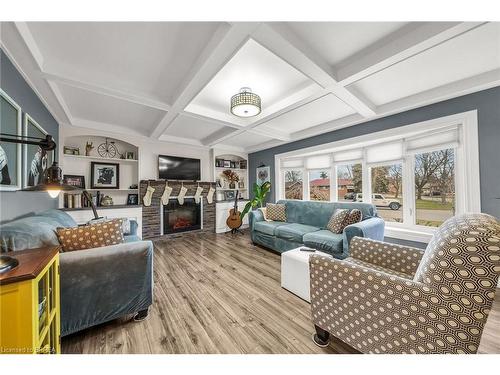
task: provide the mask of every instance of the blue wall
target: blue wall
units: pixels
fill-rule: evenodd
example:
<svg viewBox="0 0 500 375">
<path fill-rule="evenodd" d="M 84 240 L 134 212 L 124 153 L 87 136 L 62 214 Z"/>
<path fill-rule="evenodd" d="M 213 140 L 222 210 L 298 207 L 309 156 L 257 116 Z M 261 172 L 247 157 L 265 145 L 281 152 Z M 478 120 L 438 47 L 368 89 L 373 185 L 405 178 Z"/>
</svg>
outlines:
<svg viewBox="0 0 500 375">
<path fill-rule="evenodd" d="M 463 112 L 473 110 L 478 110 L 479 144 L 481 195 L 482 211 L 500 218 L 500 194 L 500 95 L 500 86 L 490 89 L 463 96 L 367 122 L 305 139 L 282 145 L 265 150 L 250 154 L 249 159 L 250 186 L 256 181 L 255 168 L 263 164 L 271 166 L 271 179 L 274 186 L 274 156 L 278 154 L 376 132 Z M 275 189 L 272 189 L 270 200 L 275 201 Z"/>
<path fill-rule="evenodd" d="M 52 135 L 57 143 L 59 138 L 59 125 L 54 118 L 9 59 L 4 52 L 0 48 L 0 86 L 22 109 L 24 122 L 24 113 L 27 113 L 49 133 Z M 5 222 L 17 217 L 44 210 L 50 208 L 57 208 L 58 204 L 58 199 L 51 199 L 46 192 L 12 192 L 0 191 L 0 222 Z"/>
</svg>

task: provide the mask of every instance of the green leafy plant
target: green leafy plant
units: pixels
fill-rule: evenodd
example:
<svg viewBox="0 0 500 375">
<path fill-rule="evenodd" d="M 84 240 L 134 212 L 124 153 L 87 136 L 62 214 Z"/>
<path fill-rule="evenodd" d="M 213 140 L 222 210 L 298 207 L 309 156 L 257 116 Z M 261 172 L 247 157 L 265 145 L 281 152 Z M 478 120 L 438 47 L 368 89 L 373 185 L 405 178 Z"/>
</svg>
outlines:
<svg viewBox="0 0 500 375">
<path fill-rule="evenodd" d="M 244 208 L 239 217 L 243 220 L 244 216 L 252 209 L 258 206 L 262 208 L 265 201 L 265 199 L 270 190 L 271 186 L 271 182 L 266 182 L 261 185 L 259 185 L 256 183 L 253 184 L 253 188 L 254 198 L 247 203 Z"/>
</svg>

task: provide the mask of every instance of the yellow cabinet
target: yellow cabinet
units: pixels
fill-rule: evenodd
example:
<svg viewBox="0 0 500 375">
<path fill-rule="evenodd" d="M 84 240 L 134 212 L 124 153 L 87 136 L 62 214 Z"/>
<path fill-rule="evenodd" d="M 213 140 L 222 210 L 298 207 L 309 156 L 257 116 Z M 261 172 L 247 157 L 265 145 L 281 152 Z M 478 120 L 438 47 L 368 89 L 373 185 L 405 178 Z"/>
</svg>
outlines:
<svg viewBox="0 0 500 375">
<path fill-rule="evenodd" d="M 43 248 L 12 252 L 8 254 L 18 259 L 20 265 L 0 275 L 0 353 L 5 354 L 41 354 L 60 353 L 60 327 L 59 272 L 59 247 L 47 247 Z"/>
</svg>

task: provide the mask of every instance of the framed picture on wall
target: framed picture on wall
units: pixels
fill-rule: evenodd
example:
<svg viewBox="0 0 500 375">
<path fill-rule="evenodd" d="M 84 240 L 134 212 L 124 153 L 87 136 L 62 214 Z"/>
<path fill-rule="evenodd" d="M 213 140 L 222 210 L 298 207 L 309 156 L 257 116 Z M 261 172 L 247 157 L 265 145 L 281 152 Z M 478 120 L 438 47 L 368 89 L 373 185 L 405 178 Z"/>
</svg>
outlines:
<svg viewBox="0 0 500 375">
<path fill-rule="evenodd" d="M 119 164 L 113 163 L 91 162 L 91 189 L 119 189 Z"/>
<path fill-rule="evenodd" d="M 127 201 L 127 205 L 138 205 L 138 194 L 134 194 L 136 193 L 132 194 L 128 194 Z"/>
<path fill-rule="evenodd" d="M 47 153 L 43 153 L 41 148 L 36 145 L 23 145 L 23 153 L 24 157 L 23 170 L 23 184 L 25 188 L 37 185 L 41 182 L 45 172 L 51 165 L 54 159 L 54 150 Z M 36 138 L 44 138 L 49 133 L 28 114 L 24 113 L 24 126 L 23 135 Z"/>
<path fill-rule="evenodd" d="M 0 142 L 0 190 L 7 191 L 14 191 L 22 188 L 22 145 L 8 142 Z M 22 136 L 22 114 L 20 106 L 9 97 L 4 91 L 0 89 L 0 121 L 1 133 Z"/>
<path fill-rule="evenodd" d="M 260 186 L 266 182 L 270 182 L 270 174 L 271 176 L 270 166 L 261 166 L 257 168 L 256 169 L 256 183 Z"/>
<path fill-rule="evenodd" d="M 68 185 L 74 186 L 83 189 L 85 189 L 85 177 L 81 175 L 64 175 L 64 183 Z"/>
</svg>

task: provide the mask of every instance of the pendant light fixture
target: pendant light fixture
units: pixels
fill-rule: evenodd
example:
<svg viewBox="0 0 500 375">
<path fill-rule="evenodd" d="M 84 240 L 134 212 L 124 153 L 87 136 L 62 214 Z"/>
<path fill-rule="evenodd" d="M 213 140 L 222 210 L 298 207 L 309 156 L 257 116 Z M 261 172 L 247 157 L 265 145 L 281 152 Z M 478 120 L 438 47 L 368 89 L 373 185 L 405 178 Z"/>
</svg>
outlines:
<svg viewBox="0 0 500 375">
<path fill-rule="evenodd" d="M 242 87 L 239 93 L 231 97 L 231 113 L 239 117 L 252 117 L 258 115 L 261 111 L 261 101 L 260 97 L 256 94 L 248 87 Z"/>
</svg>

